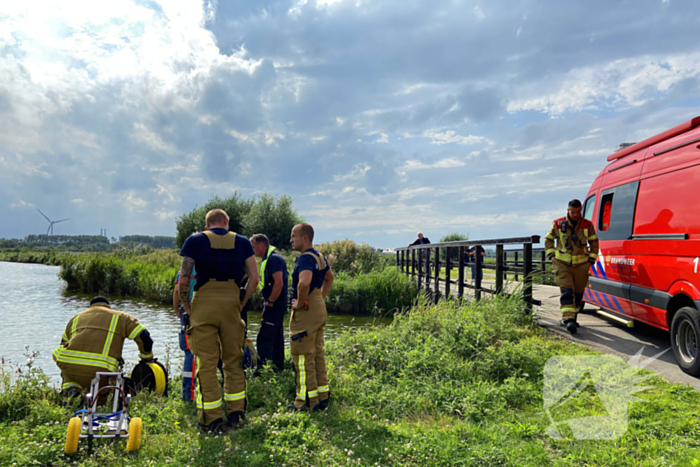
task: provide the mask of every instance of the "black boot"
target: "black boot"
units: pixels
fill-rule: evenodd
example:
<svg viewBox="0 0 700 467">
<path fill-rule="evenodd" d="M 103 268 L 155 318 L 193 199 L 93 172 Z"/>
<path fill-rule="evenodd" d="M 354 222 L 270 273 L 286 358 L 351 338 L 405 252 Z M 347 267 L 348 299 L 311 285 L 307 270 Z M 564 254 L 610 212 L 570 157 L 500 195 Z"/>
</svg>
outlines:
<svg viewBox="0 0 700 467">
<path fill-rule="evenodd" d="M 245 413 L 241 411 L 237 411 L 231 413 L 227 415 L 226 428 L 231 429 L 236 428 L 239 424 L 245 420 Z"/>
<path fill-rule="evenodd" d="M 219 434 L 222 432 L 222 428 L 223 418 L 218 418 L 208 425 L 204 425 L 198 422 L 198 427 L 201 432 L 207 434 Z"/>
<path fill-rule="evenodd" d="M 578 324 L 575 319 L 570 318 L 563 321 L 566 328 L 572 335 L 576 334 L 578 328 Z"/>
</svg>

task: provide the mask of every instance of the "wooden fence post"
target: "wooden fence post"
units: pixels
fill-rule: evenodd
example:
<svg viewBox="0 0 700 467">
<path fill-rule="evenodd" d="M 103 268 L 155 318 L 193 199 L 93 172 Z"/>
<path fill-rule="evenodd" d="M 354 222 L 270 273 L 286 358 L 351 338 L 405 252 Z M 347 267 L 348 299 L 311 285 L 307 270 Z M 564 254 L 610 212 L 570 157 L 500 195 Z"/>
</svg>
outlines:
<svg viewBox="0 0 700 467">
<path fill-rule="evenodd" d="M 397 250 L 396 253 L 396 266 L 399 267 L 400 265 L 400 251 Z"/>
<path fill-rule="evenodd" d="M 420 288 L 421 290 L 423 279 L 423 271 L 422 256 L 419 251 L 417 255 L 418 257 L 418 286 L 420 292 Z"/>
<path fill-rule="evenodd" d="M 430 281 L 431 277 L 430 272 L 431 272 L 430 257 L 430 248 L 427 248 L 423 251 L 425 251 L 426 259 L 426 274 L 425 287 L 427 294 L 428 297 L 431 298 Z"/>
<path fill-rule="evenodd" d="M 441 269 L 440 264 L 440 248 L 435 248 L 435 267 L 434 272 L 435 270 L 434 287 L 434 303 L 437 304 L 439 300 L 440 296 L 440 291 L 439 282 Z"/>
<path fill-rule="evenodd" d="M 479 253 L 479 249 L 480 245 L 474 245 L 474 263 L 475 276 L 474 280 L 475 284 L 475 301 L 479 301 L 481 298 L 481 277 L 483 273 L 482 263 L 482 259 Z"/>
<path fill-rule="evenodd" d="M 415 276 L 416 270 L 416 259 L 415 250 L 411 250 L 411 275 L 414 276 Z"/>
<path fill-rule="evenodd" d="M 504 254 L 503 256 L 504 249 L 504 245 L 496 245 L 496 272 L 495 287 L 496 293 L 503 293 L 504 271 Z"/>
<path fill-rule="evenodd" d="M 533 304 L 532 265 L 532 243 L 528 243 L 524 245 L 524 299 L 527 305 L 528 312 L 531 312 L 533 308 Z"/>
<path fill-rule="evenodd" d="M 451 298 L 451 247 L 446 247 L 445 252 L 446 255 L 445 260 L 446 275 L 445 282 L 445 298 L 447 299 Z"/>
<path fill-rule="evenodd" d="M 514 266 L 516 269 L 514 277 L 514 279 L 517 283 L 519 276 L 517 271 L 518 265 L 518 251 L 515 251 L 514 254 Z"/>
<path fill-rule="evenodd" d="M 543 249 L 540 253 L 540 261 L 541 259 L 540 266 L 540 274 L 541 284 L 545 284 L 545 276 L 544 278 L 546 271 L 546 257 L 545 252 Z"/>
<path fill-rule="evenodd" d="M 459 268 L 458 273 L 458 297 L 461 303 L 463 299 L 464 291 L 464 274 L 465 270 L 464 257 L 464 246 L 460 246 L 458 249 L 458 256 L 459 254 L 458 263 Z"/>
</svg>

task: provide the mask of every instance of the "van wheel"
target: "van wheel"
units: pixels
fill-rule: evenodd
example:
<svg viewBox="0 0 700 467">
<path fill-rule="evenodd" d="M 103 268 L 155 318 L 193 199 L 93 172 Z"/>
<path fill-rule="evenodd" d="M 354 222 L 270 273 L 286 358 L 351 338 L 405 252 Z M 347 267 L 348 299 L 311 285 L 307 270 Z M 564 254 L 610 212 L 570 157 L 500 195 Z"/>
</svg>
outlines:
<svg viewBox="0 0 700 467">
<path fill-rule="evenodd" d="M 683 307 L 676 312 L 672 320 L 671 331 L 670 335 L 672 348 L 679 367 L 685 372 L 694 376 L 700 376 L 700 355 L 698 355 L 698 342 L 700 342 L 700 312 L 694 308 L 690 307 Z"/>
</svg>

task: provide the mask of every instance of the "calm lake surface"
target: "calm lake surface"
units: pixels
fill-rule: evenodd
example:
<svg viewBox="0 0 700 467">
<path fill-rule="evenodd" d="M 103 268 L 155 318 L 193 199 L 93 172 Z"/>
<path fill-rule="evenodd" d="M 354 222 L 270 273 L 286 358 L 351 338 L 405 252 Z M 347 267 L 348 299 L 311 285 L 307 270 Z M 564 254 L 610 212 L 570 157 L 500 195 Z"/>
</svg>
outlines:
<svg viewBox="0 0 700 467">
<path fill-rule="evenodd" d="M 26 350 L 40 352 L 36 362 L 54 382 L 60 382 L 60 373 L 51 356 L 52 352 L 59 344 L 66 325 L 73 316 L 87 308 L 92 296 L 66 291 L 65 283 L 57 277 L 59 267 L 31 264 L 0 262 L 0 288 L 3 301 L 0 311 L 0 357 L 12 361 L 12 366 L 22 365 L 28 360 L 25 356 Z M 154 340 L 154 355 L 162 362 L 169 358 L 172 375 L 179 374 L 183 355 L 178 343 L 179 320 L 170 307 L 158 303 L 120 297 L 110 297 L 111 308 L 131 314 L 146 326 Z M 340 333 L 370 324 L 389 324 L 392 318 L 375 318 L 367 316 L 329 315 L 325 333 L 327 342 Z M 128 365 L 138 363 L 138 350 L 135 342 L 127 340 L 124 345 L 123 357 Z M 261 312 L 249 312 L 248 337 L 255 340 L 260 324 Z M 285 329 L 285 339 L 288 346 L 288 331 Z"/>
</svg>

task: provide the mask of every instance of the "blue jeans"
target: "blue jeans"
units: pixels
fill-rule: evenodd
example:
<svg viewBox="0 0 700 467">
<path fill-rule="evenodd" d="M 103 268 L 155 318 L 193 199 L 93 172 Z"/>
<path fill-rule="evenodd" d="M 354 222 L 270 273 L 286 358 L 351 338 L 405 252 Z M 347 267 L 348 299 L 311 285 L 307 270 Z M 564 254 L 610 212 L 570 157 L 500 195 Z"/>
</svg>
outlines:
<svg viewBox="0 0 700 467">
<path fill-rule="evenodd" d="M 182 399 L 185 401 L 195 401 L 196 360 L 189 348 L 188 336 L 186 334 L 184 328 L 184 311 L 181 316 L 181 329 L 178 336 L 179 338 L 179 346 L 185 353 L 182 374 Z"/>
<path fill-rule="evenodd" d="M 470 263 L 472 264 L 471 269 L 471 277 L 473 281 L 476 277 L 476 267 L 474 263 Z M 483 263 L 480 271 L 479 278 L 480 281 L 483 281 Z"/>
</svg>

